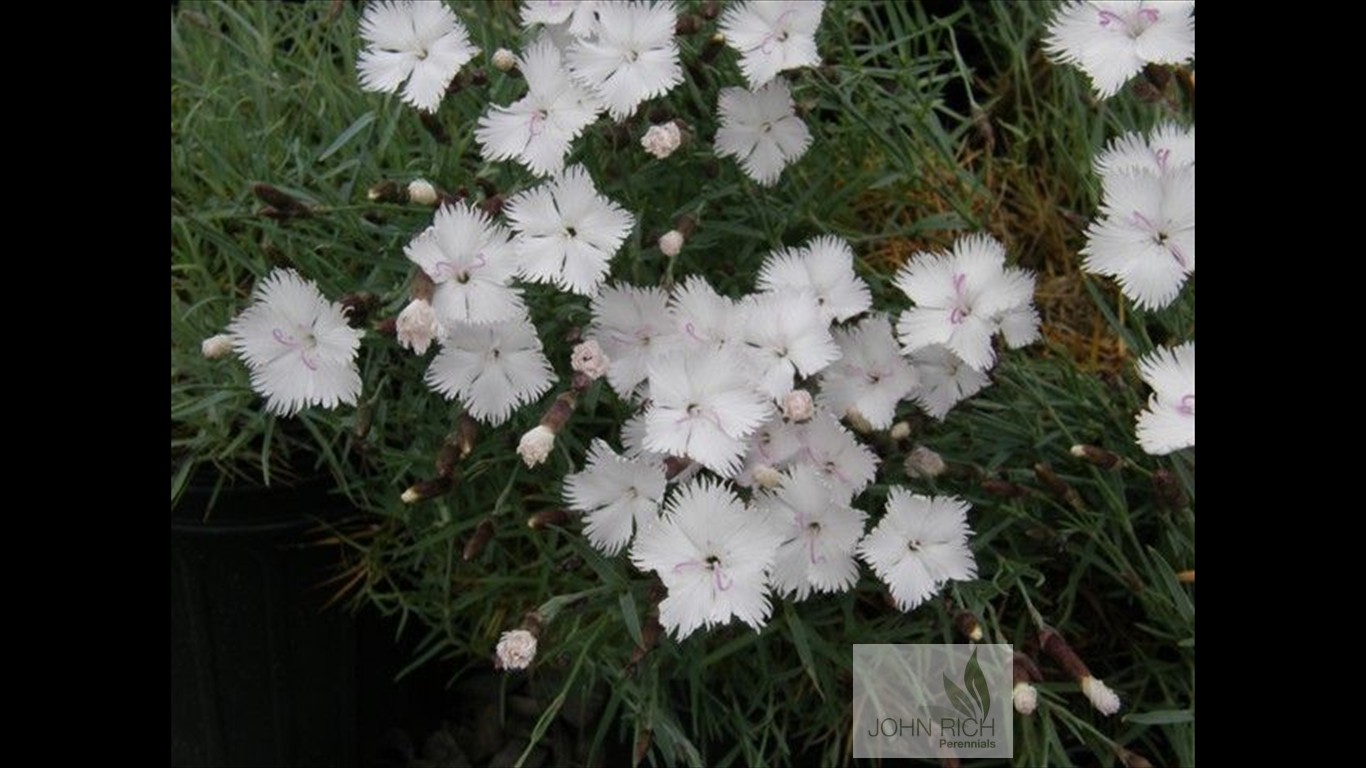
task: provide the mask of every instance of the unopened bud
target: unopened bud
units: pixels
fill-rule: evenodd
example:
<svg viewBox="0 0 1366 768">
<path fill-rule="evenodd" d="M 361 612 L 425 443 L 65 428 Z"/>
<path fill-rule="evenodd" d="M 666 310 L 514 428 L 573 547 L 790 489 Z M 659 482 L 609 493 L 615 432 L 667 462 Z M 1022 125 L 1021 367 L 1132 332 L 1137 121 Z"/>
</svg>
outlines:
<svg viewBox="0 0 1366 768">
<path fill-rule="evenodd" d="M 1158 501 L 1170 511 L 1180 511 L 1188 505 L 1188 497 L 1175 476 L 1171 471 L 1165 468 L 1161 468 L 1153 472 L 1151 479 Z"/>
<path fill-rule="evenodd" d="M 379 299 L 375 294 L 368 292 L 346 294 L 337 302 L 341 305 L 349 324 L 354 328 L 363 328 L 370 314 L 379 303 Z"/>
<path fill-rule="evenodd" d="M 1018 498 L 1026 495 L 1027 491 L 1024 487 L 1018 484 L 1007 480 L 996 478 L 989 478 L 982 480 L 980 485 L 983 490 L 993 495 L 1005 498 Z"/>
<path fill-rule="evenodd" d="M 515 55 L 509 50 L 505 48 L 499 48 L 491 55 L 491 61 L 494 68 L 501 72 L 508 72 L 517 66 L 517 60 Z"/>
<path fill-rule="evenodd" d="M 571 356 L 571 367 L 573 371 L 584 374 L 590 380 L 596 380 L 606 374 L 610 367 L 610 360 L 595 339 L 590 339 L 575 346 Z"/>
<path fill-rule="evenodd" d="M 913 478 L 922 479 L 938 477 L 946 471 L 947 466 L 941 455 L 925 446 L 916 446 L 907 456 L 904 463 L 907 474 Z"/>
<path fill-rule="evenodd" d="M 901 421 L 894 424 L 889 431 L 889 436 L 894 440 L 900 441 L 909 438 L 911 434 L 911 428 L 909 423 L 905 421 Z"/>
<path fill-rule="evenodd" d="M 784 396 L 781 405 L 782 413 L 785 419 L 794 422 L 805 422 L 810 420 L 814 415 L 815 408 L 813 399 L 810 393 L 803 389 L 796 389 Z"/>
<path fill-rule="evenodd" d="M 310 207 L 304 204 L 293 196 L 267 184 L 257 184 L 253 186 L 253 191 L 256 196 L 279 213 L 283 217 L 299 217 L 311 215 L 312 211 Z"/>
<path fill-rule="evenodd" d="M 1026 682 L 1015 683 L 1012 692 L 1012 703 L 1015 710 L 1022 715 L 1030 715 L 1036 711 L 1038 703 L 1038 692 L 1035 686 Z"/>
<path fill-rule="evenodd" d="M 499 669 L 512 670 L 520 670 L 528 668 L 536 655 L 538 643 L 536 636 L 527 630 L 519 629 L 503 632 L 496 647 L 495 658 L 495 667 Z"/>
<path fill-rule="evenodd" d="M 1117 454 L 1095 446 L 1080 444 L 1071 447 L 1070 452 L 1074 457 L 1079 458 L 1106 469 L 1112 469 L 1120 463 L 1121 459 Z"/>
<path fill-rule="evenodd" d="M 450 476 L 442 476 L 437 478 L 417 483 L 404 491 L 401 497 L 402 501 L 407 504 L 413 504 L 441 496 L 448 492 L 453 487 L 453 482 Z"/>
<path fill-rule="evenodd" d="M 433 341 L 444 336 L 444 330 L 437 317 L 435 310 L 426 299 L 414 299 L 401 312 L 396 321 L 396 333 L 399 344 L 419 355 L 423 355 Z"/>
<path fill-rule="evenodd" d="M 451 138 L 445 127 L 436 114 L 418 110 L 419 121 L 427 131 L 438 144 L 447 145 L 451 144 Z M 447 92 L 453 89 L 458 90 L 462 83 L 460 77 L 452 80 Z"/>
<path fill-rule="evenodd" d="M 665 159 L 675 152 L 682 144 L 682 135 L 678 124 L 671 121 L 661 124 L 651 126 L 641 139 L 641 144 L 648 153 L 658 159 Z"/>
<path fill-rule="evenodd" d="M 875 431 L 872 425 L 863 414 L 855 408 L 849 408 L 845 414 L 845 419 L 849 424 L 852 429 L 861 434 L 870 434 Z"/>
<path fill-rule="evenodd" d="M 201 352 L 204 357 L 208 359 L 220 359 L 231 354 L 233 350 L 233 337 L 229 334 L 220 334 L 204 339 L 201 345 Z"/>
<path fill-rule="evenodd" d="M 430 181 L 421 178 L 412 180 L 408 185 L 407 192 L 409 201 L 423 206 L 435 206 L 440 198 L 438 191 Z"/>
<path fill-rule="evenodd" d="M 486 519 L 480 522 L 471 538 L 467 541 L 462 554 L 463 560 L 470 561 L 477 558 L 482 554 L 495 532 L 495 527 L 491 520 Z"/>
<path fill-rule="evenodd" d="M 1074 509 L 1081 511 L 1084 507 L 1084 503 L 1079 493 L 1053 470 L 1049 464 L 1043 462 L 1039 462 L 1034 465 L 1035 475 L 1048 489 L 1052 494 L 1064 501 Z"/>
<path fill-rule="evenodd" d="M 660 237 L 658 241 L 658 247 L 663 254 L 671 258 L 678 256 L 685 241 L 683 234 L 677 230 L 670 230 Z"/>
<path fill-rule="evenodd" d="M 560 526 L 569 521 L 569 515 L 567 511 L 556 507 L 555 509 L 543 510 L 532 515 L 528 520 L 527 526 L 533 530 L 540 530 L 548 526 Z"/>
<path fill-rule="evenodd" d="M 981 641 L 984 635 L 979 620 L 974 614 L 969 611 L 964 610 L 957 613 L 954 618 L 955 625 L 959 632 L 969 639 L 972 642 L 976 643 Z"/>
<path fill-rule="evenodd" d="M 1104 715 L 1114 715 L 1121 707 L 1121 701 L 1116 693 L 1097 678 L 1088 676 L 1081 680 L 1081 689 L 1095 708 Z"/>
<path fill-rule="evenodd" d="M 407 190 L 399 186 L 395 181 L 385 180 L 371 187 L 367 192 L 367 196 L 370 201 L 386 203 L 407 202 Z"/>
<path fill-rule="evenodd" d="M 549 455 L 555 443 L 555 432 L 542 424 L 523 434 L 516 451 L 529 469 L 545 462 Z"/>
<path fill-rule="evenodd" d="M 768 489 L 774 488 L 781 484 L 782 476 L 780 472 L 774 468 L 768 465 L 759 465 L 751 472 L 756 483 L 762 487 Z"/>
</svg>

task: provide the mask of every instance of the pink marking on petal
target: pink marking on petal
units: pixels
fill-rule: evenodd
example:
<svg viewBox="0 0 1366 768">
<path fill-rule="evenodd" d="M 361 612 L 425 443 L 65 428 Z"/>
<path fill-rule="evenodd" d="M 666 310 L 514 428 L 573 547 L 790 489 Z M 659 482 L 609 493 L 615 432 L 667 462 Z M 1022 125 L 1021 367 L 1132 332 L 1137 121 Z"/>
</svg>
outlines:
<svg viewBox="0 0 1366 768">
<path fill-rule="evenodd" d="M 722 591 L 728 591 L 734 584 L 733 580 L 726 577 L 723 570 L 719 565 L 713 566 L 713 571 L 714 583 L 717 590 Z"/>
<path fill-rule="evenodd" d="M 1132 214 L 1131 219 L 1133 223 L 1150 231 L 1156 233 L 1158 229 L 1154 223 L 1139 211 L 1135 210 Z"/>
<path fill-rule="evenodd" d="M 1166 171 L 1170 155 L 1170 149 L 1163 148 L 1156 151 L 1155 155 L 1158 165 L 1161 170 Z"/>
<path fill-rule="evenodd" d="M 693 567 L 700 567 L 702 564 L 700 560 L 696 559 L 681 562 L 675 565 L 672 569 L 672 573 L 682 573 L 685 569 Z"/>
<path fill-rule="evenodd" d="M 300 345 L 299 341 L 287 333 L 283 329 L 277 328 L 273 328 L 272 335 L 276 341 L 288 347 L 295 347 Z"/>
<path fill-rule="evenodd" d="M 1143 8 L 1138 11 L 1138 16 L 1149 24 L 1156 23 L 1159 17 L 1159 11 L 1155 8 Z"/>
<path fill-rule="evenodd" d="M 1188 260 L 1180 246 L 1173 242 L 1169 242 L 1167 245 L 1169 251 L 1180 266 L 1184 269 L 1189 269 L 1189 265 Z"/>
<path fill-rule="evenodd" d="M 535 137 L 540 135 L 544 130 L 543 124 L 546 118 L 544 111 L 537 111 L 531 115 L 528 128 L 530 136 Z"/>
<path fill-rule="evenodd" d="M 1100 10 L 1098 13 L 1100 26 L 1108 28 L 1111 23 L 1125 24 L 1123 18 L 1112 12 L 1107 10 Z"/>
<path fill-rule="evenodd" d="M 962 324 L 966 318 L 966 313 L 961 308 L 955 307 L 952 311 L 950 317 L 951 324 L 956 325 Z"/>
<path fill-rule="evenodd" d="M 964 288 L 966 277 L 965 273 L 958 273 L 954 275 L 952 282 L 954 287 L 955 294 L 961 296 Z"/>
<path fill-rule="evenodd" d="M 695 325 L 690 321 L 685 324 L 684 329 L 688 336 L 697 341 L 703 343 L 707 343 L 707 339 L 697 334 Z"/>
<path fill-rule="evenodd" d="M 1177 409 L 1182 414 L 1191 416 L 1195 416 L 1195 395 L 1193 393 L 1182 396 Z"/>
<path fill-rule="evenodd" d="M 318 363 L 312 353 L 312 350 L 304 348 L 306 349 L 300 349 L 300 357 L 304 365 L 312 371 L 316 371 L 318 368 Z"/>
<path fill-rule="evenodd" d="M 761 52 L 766 55 L 771 54 L 775 47 L 775 43 L 780 42 L 776 39 L 781 35 L 784 39 L 784 43 L 787 36 L 787 31 L 781 28 L 787 18 L 795 12 L 789 9 L 783 12 L 773 23 L 774 30 L 764 37 L 760 47 Z"/>
<path fill-rule="evenodd" d="M 810 555 L 810 561 L 812 565 L 817 565 L 826 562 L 827 558 L 823 555 L 818 555 L 816 552 L 816 535 L 808 536 L 808 540 Z"/>
</svg>

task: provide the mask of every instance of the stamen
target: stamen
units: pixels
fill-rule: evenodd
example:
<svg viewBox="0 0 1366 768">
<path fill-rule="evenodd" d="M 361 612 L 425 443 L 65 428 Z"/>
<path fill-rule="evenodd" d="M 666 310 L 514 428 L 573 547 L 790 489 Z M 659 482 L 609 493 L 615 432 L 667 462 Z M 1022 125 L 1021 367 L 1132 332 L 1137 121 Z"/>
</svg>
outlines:
<svg viewBox="0 0 1366 768">
<path fill-rule="evenodd" d="M 810 557 L 811 564 L 816 565 L 826 562 L 827 558 L 823 555 L 818 555 L 816 552 L 816 536 L 811 534 L 808 538 Z"/>
<path fill-rule="evenodd" d="M 1100 26 L 1107 27 L 1112 23 L 1125 24 L 1123 18 L 1112 12 L 1107 10 L 1100 10 L 1098 13 Z"/>
<path fill-rule="evenodd" d="M 1155 155 L 1158 165 L 1161 170 L 1166 171 L 1170 155 L 1170 149 L 1163 148 L 1156 151 Z"/>
<path fill-rule="evenodd" d="M 298 340 L 288 334 L 283 330 L 279 328 L 274 328 L 272 331 L 272 335 L 277 342 L 289 347 L 294 347 L 299 345 Z"/>
<path fill-rule="evenodd" d="M 1195 416 L 1195 395 L 1192 393 L 1183 396 L 1180 401 L 1177 411 L 1185 415 Z"/>
<path fill-rule="evenodd" d="M 529 123 L 529 134 L 534 137 L 540 135 L 544 129 L 543 124 L 546 119 L 546 113 L 542 110 L 538 110 L 531 115 Z"/>
<path fill-rule="evenodd" d="M 1188 269 L 1189 265 L 1188 260 L 1180 246 L 1173 242 L 1168 242 L 1166 245 L 1173 257 L 1182 268 Z"/>
<path fill-rule="evenodd" d="M 1138 11 L 1138 16 L 1149 24 L 1156 23 L 1159 17 L 1159 11 L 1155 8 L 1143 8 Z"/>
<path fill-rule="evenodd" d="M 690 321 L 685 324 L 685 331 L 689 337 L 701 343 L 706 343 L 708 340 L 696 333 L 695 324 Z"/>
<path fill-rule="evenodd" d="M 733 579 L 727 578 L 722 568 L 719 563 L 712 566 L 714 583 L 715 587 L 718 591 L 728 591 L 733 585 Z"/>
</svg>

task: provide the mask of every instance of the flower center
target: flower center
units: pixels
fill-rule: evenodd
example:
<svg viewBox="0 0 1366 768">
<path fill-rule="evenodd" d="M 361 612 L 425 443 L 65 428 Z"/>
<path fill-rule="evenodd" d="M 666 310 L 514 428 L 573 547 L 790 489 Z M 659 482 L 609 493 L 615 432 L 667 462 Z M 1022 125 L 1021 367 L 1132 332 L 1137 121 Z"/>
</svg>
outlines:
<svg viewBox="0 0 1366 768">
<path fill-rule="evenodd" d="M 1132 214 L 1131 221 L 1137 226 L 1150 234 L 1154 243 L 1167 250 L 1183 269 L 1189 269 L 1189 262 L 1180 246 L 1170 240 L 1170 234 L 1164 229 L 1149 219 L 1136 209 Z"/>
<path fill-rule="evenodd" d="M 1195 416 L 1195 397 L 1194 393 L 1183 395 L 1177 408 L 1178 412 L 1184 415 Z"/>
<path fill-rule="evenodd" d="M 785 43 L 788 39 L 790 34 L 786 27 L 790 17 L 794 14 L 794 10 L 786 10 L 773 21 L 773 30 L 762 39 L 760 46 L 760 52 L 766 55 L 773 53 L 778 43 Z"/>
<path fill-rule="evenodd" d="M 318 364 L 315 351 L 317 346 L 317 339 L 311 331 L 305 331 L 301 328 L 297 328 L 298 335 L 292 335 L 283 329 L 276 326 L 272 331 L 272 336 L 278 342 L 288 348 L 297 351 L 303 364 L 311 370 L 317 370 Z"/>
<path fill-rule="evenodd" d="M 487 263 L 486 256 L 481 252 L 476 255 L 473 262 L 467 267 L 461 265 L 454 261 L 448 260 L 438 261 L 432 271 L 432 277 L 434 281 L 439 282 L 447 280 L 453 280 L 458 283 L 463 284 L 468 283 L 474 270 L 484 267 Z"/>
<path fill-rule="evenodd" d="M 529 118 L 528 131 L 531 137 L 535 137 L 540 135 L 544 130 L 544 123 L 548 118 L 548 112 L 544 109 L 539 109 L 532 113 Z"/>
<path fill-rule="evenodd" d="M 908 550 L 911 552 L 917 552 L 921 549 L 923 545 L 921 541 L 917 539 L 911 539 L 908 543 Z"/>
</svg>

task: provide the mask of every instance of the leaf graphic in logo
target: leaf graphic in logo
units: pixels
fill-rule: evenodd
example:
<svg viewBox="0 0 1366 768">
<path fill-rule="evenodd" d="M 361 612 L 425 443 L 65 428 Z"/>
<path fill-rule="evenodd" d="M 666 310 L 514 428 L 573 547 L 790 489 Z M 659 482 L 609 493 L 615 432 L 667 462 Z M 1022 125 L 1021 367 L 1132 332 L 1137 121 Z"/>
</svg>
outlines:
<svg viewBox="0 0 1366 768">
<path fill-rule="evenodd" d="M 964 684 L 971 696 L 976 702 L 981 713 L 981 719 L 985 719 L 989 713 L 990 705 L 990 694 L 985 676 L 978 659 L 978 652 L 975 648 L 965 668 L 964 677 Z"/>
<path fill-rule="evenodd" d="M 943 679 L 945 692 L 954 708 L 958 710 L 965 718 L 973 719 L 974 715 L 972 703 L 966 693 L 944 674 Z"/>
</svg>

